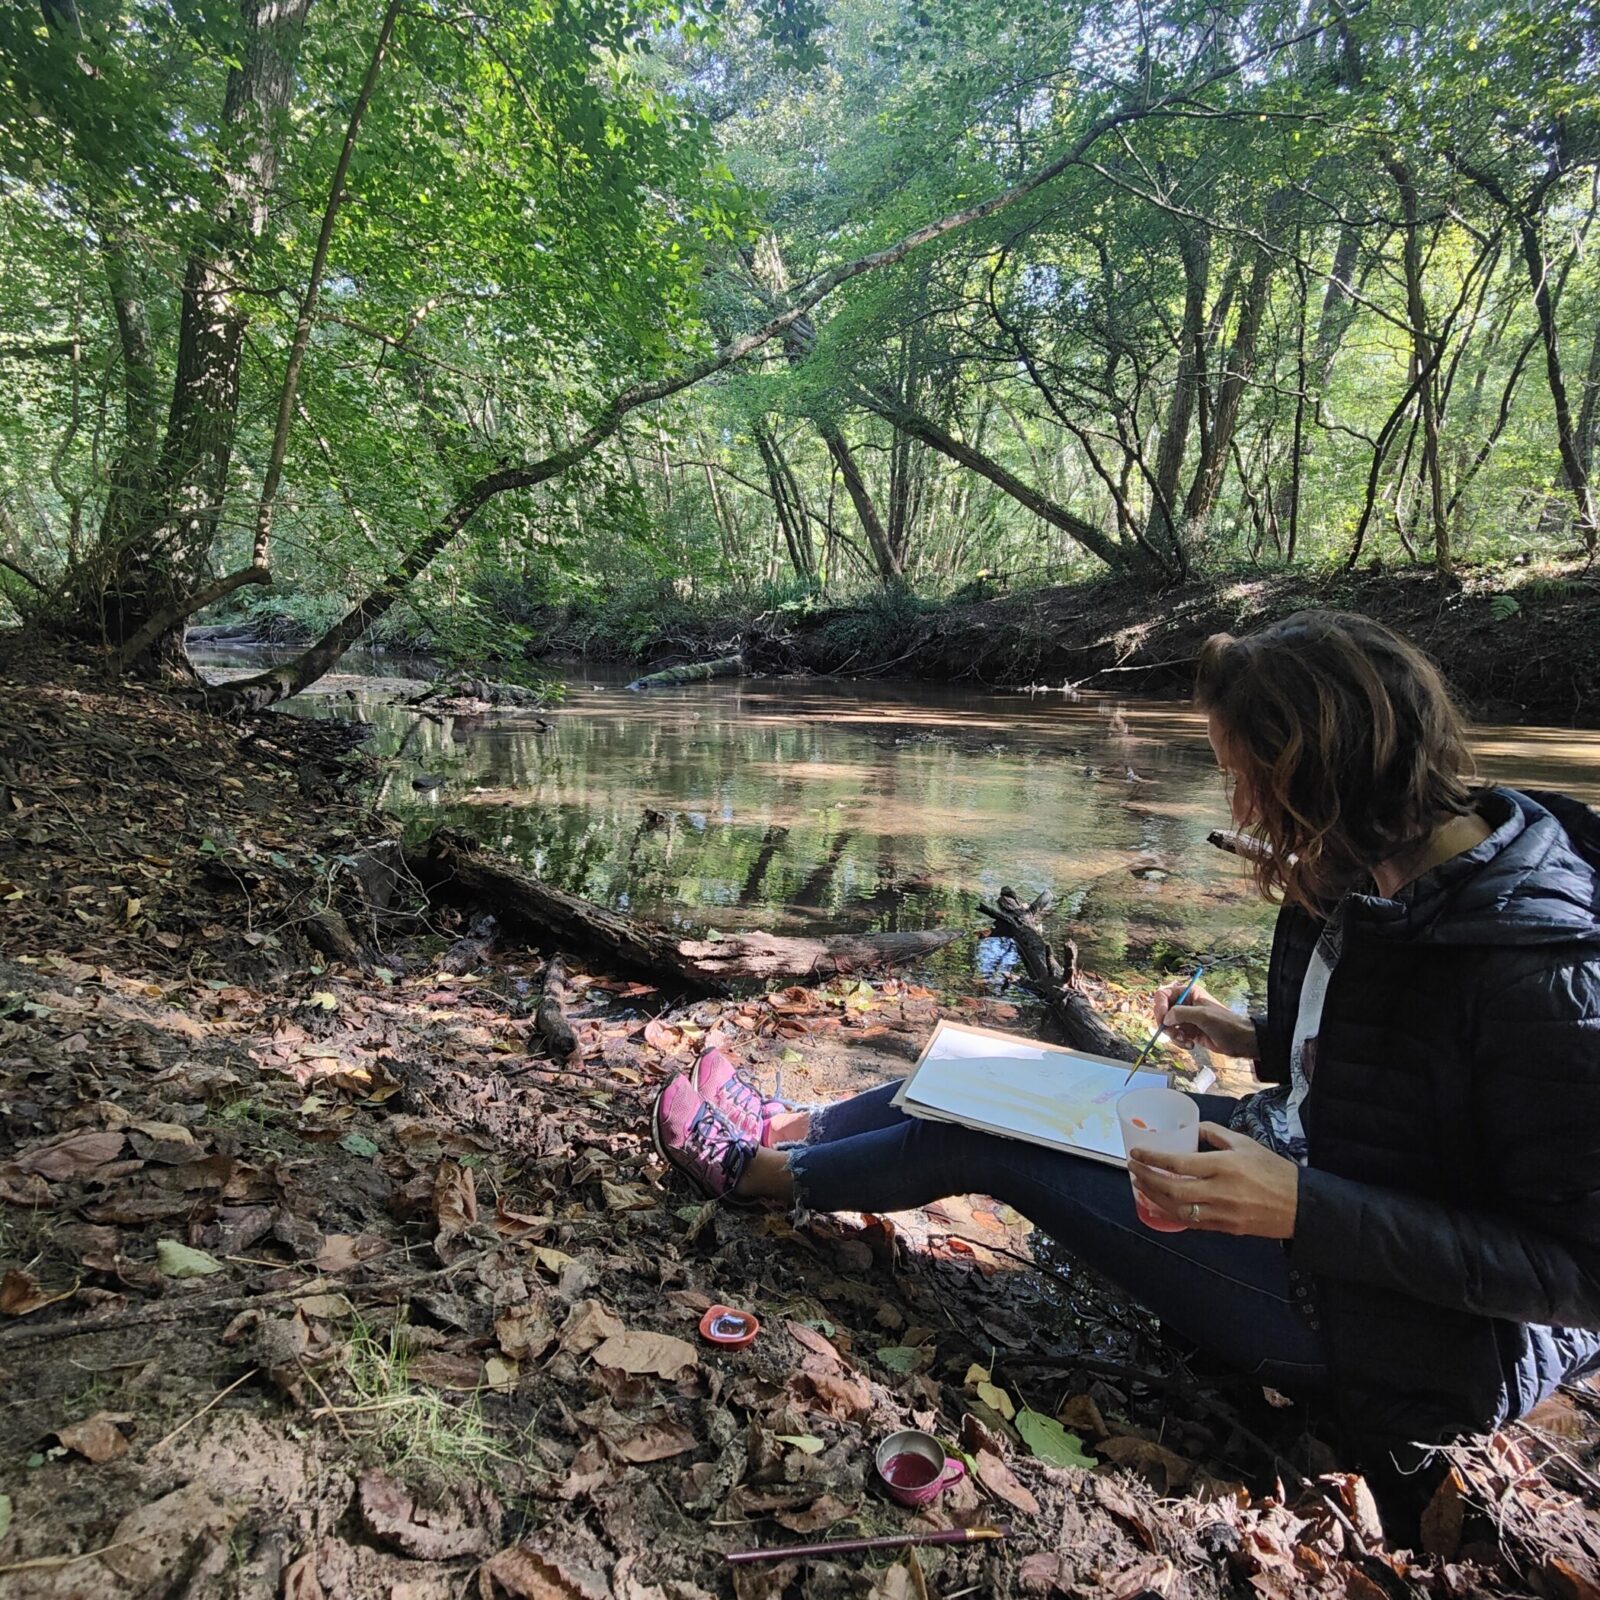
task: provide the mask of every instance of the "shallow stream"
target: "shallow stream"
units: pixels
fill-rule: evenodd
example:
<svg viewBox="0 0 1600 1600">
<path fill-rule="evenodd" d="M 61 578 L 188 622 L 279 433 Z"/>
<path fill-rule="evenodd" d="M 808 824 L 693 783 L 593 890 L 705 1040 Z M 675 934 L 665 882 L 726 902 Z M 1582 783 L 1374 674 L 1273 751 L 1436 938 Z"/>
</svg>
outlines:
<svg viewBox="0 0 1600 1600">
<path fill-rule="evenodd" d="M 393 701 L 411 687 L 379 659 L 354 657 L 291 710 L 373 723 L 379 754 L 406 749 L 385 790 L 385 804 L 421 831 L 445 823 L 470 832 L 565 889 L 659 922 L 697 928 L 822 932 L 981 925 L 978 905 L 1009 883 L 1027 896 L 1049 888 L 1059 899 L 1054 928 L 1078 938 L 1086 964 L 1108 975 L 1175 971 L 1205 959 L 1225 990 L 1255 987 L 1273 914 L 1256 900 L 1240 862 L 1206 843 L 1207 831 L 1226 824 L 1226 804 L 1200 716 L 1180 702 L 1001 692 L 920 683 L 760 680 L 703 683 L 631 694 L 611 669 L 570 672 L 565 699 L 545 712 L 423 718 Z M 1528 787 L 1556 787 L 1600 803 L 1600 733 L 1529 727 L 1479 729 L 1477 745 L 1489 776 Z M 1005 948 L 989 941 L 956 945 L 941 958 L 941 977 L 987 978 Z M 220 651 L 201 659 L 212 676 L 227 676 L 264 658 Z"/>
</svg>

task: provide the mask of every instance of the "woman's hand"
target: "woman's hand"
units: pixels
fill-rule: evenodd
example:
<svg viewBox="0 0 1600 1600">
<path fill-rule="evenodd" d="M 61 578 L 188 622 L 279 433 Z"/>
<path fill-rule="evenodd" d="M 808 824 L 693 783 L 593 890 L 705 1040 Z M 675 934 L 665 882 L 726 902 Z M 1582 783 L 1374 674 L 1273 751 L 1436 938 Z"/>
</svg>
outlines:
<svg viewBox="0 0 1600 1600">
<path fill-rule="evenodd" d="M 1254 1060 L 1257 1053 L 1255 1026 L 1249 1019 L 1241 1017 L 1199 985 L 1195 986 L 1187 1003 L 1174 1007 L 1173 1002 L 1186 985 L 1187 980 L 1176 979 L 1157 989 L 1152 996 L 1152 1011 L 1157 1026 L 1166 1021 L 1168 1035 L 1173 1042 L 1186 1049 L 1203 1042 L 1220 1054 Z"/>
<path fill-rule="evenodd" d="M 1202 1230 L 1280 1239 L 1293 1237 L 1296 1218 L 1300 1167 L 1251 1138 L 1210 1122 L 1200 1124 L 1201 1142 L 1212 1148 L 1186 1156 L 1165 1155 L 1136 1148 L 1129 1152 L 1129 1174 L 1146 1207 L 1169 1221 Z"/>
</svg>

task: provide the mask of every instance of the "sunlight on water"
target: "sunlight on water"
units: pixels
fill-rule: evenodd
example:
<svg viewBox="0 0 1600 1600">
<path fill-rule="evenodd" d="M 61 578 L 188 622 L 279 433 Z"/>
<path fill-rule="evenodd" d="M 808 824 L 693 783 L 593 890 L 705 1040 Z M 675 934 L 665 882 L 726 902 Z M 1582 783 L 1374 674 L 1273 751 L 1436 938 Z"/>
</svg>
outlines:
<svg viewBox="0 0 1600 1600">
<path fill-rule="evenodd" d="M 1178 702 L 1081 700 L 915 684 L 768 680 L 698 684 L 635 695 L 599 675 L 573 676 L 544 733 L 527 713 L 424 720 L 385 791 L 385 803 L 420 832 L 445 822 L 474 834 L 565 889 L 670 925 L 791 931 L 891 930 L 981 924 L 978 904 L 1009 884 L 1028 897 L 1047 887 L 1059 897 L 1054 930 L 1076 937 L 1092 970 L 1148 976 L 1206 960 L 1225 991 L 1229 969 L 1252 987 L 1264 960 L 1273 911 L 1257 902 L 1238 861 L 1204 842 L 1227 812 L 1201 718 Z M 1600 733 L 1490 727 L 1479 742 L 1487 776 L 1600 799 Z M 340 676 L 301 705 L 307 714 L 359 717 L 377 726 L 379 751 L 392 751 L 412 722 L 390 683 Z M 945 958 L 971 976 L 975 945 L 961 944 Z M 413 777 L 442 778 L 436 789 L 413 791 Z"/>
</svg>

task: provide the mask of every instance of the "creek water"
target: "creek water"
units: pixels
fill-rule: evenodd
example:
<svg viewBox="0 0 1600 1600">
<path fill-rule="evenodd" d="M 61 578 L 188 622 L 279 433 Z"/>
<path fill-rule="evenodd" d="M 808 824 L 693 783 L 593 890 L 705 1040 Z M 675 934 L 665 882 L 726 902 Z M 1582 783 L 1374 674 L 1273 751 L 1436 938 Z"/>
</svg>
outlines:
<svg viewBox="0 0 1600 1600">
<path fill-rule="evenodd" d="M 372 723 L 377 754 L 405 751 L 385 786 L 384 803 L 419 833 L 445 823 L 471 833 L 560 887 L 664 925 L 815 933 L 982 925 L 978 905 L 1009 884 L 1026 896 L 1049 888 L 1059 898 L 1051 931 L 1076 936 L 1091 970 L 1145 980 L 1206 961 L 1209 986 L 1238 995 L 1257 987 L 1274 911 L 1257 900 L 1241 862 L 1205 842 L 1208 830 L 1226 825 L 1227 807 L 1200 717 L 1184 703 L 878 681 L 758 680 L 702 683 L 632 694 L 617 671 L 577 668 L 567 673 L 565 698 L 544 712 L 422 718 L 394 702 L 407 686 L 382 659 L 353 657 L 290 710 Z M 1480 728 L 1476 746 L 1490 778 L 1600 800 L 1600 734 L 1533 727 Z M 992 940 L 957 944 L 937 959 L 943 980 L 994 981 L 1010 947 Z M 220 650 L 200 659 L 212 677 L 226 677 L 265 658 Z"/>
</svg>

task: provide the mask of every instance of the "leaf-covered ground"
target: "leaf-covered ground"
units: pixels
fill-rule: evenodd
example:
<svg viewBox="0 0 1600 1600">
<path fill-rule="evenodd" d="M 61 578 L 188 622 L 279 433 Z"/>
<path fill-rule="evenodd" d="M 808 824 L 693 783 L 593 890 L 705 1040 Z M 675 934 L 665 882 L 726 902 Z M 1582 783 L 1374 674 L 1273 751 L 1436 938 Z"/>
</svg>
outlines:
<svg viewBox="0 0 1600 1600">
<path fill-rule="evenodd" d="M 687 1000 L 599 970 L 579 977 L 581 1064 L 549 1061 L 532 1027 L 542 956 L 417 905 L 395 873 L 390 826 L 362 803 L 375 774 L 339 727 L 277 718 L 232 729 L 59 668 L 51 679 L 9 685 L 0 715 L 0 1587 L 9 1596 L 444 1597 L 960 1596 L 1594 1595 L 1596 1446 L 1588 1394 L 1558 1400 L 1533 1428 L 1467 1449 L 1406 1552 L 1384 1543 L 1369 1493 L 1318 1440 L 1317 1421 L 1197 1363 L 1060 1254 L 1037 1257 L 1024 1220 L 978 1197 L 891 1218 L 819 1218 L 798 1229 L 778 1213 L 703 1205 L 653 1157 L 644 1113 L 656 1085 L 711 1040 L 800 1097 L 849 1091 L 899 1071 L 944 1013 L 1027 1029 L 1034 1014 L 985 995 L 938 996 L 908 976 L 717 1001 Z M 903 1426 L 929 1427 L 967 1458 L 970 1476 L 920 1518 L 888 1502 L 870 1483 L 875 1444 Z M 730 1569 L 728 1550 L 1005 1518 L 1007 1543 Z M 714 1350 L 695 1331 L 713 1300 L 754 1311 L 763 1331 L 748 1349 Z M 339 910 L 371 958 L 333 963 L 313 938 L 327 909 Z"/>
</svg>

